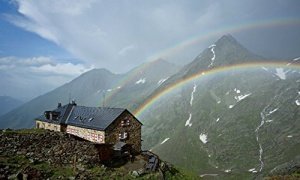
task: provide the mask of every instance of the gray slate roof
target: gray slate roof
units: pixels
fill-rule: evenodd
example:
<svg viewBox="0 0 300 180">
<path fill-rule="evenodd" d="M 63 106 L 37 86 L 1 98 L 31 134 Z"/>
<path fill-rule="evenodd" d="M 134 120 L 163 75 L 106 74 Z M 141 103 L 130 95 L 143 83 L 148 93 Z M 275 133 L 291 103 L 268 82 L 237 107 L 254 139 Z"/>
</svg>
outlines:
<svg viewBox="0 0 300 180">
<path fill-rule="evenodd" d="M 91 107 L 79 106 L 72 104 L 67 104 L 52 111 L 59 112 L 60 112 L 60 116 L 59 116 L 58 120 L 49 120 L 43 115 L 35 119 L 51 123 L 72 125 L 79 127 L 97 130 L 104 130 L 124 112 L 127 111 L 125 112 L 131 113 L 127 110 L 122 108 L 96 107 Z"/>
<path fill-rule="evenodd" d="M 42 115 L 36 118 L 36 119 L 47 122 L 51 123 L 60 124 L 65 124 L 65 122 L 71 110 L 73 105 L 72 104 L 68 104 L 57 108 L 54 110 L 52 111 L 57 112 L 59 112 L 60 113 L 60 117 L 59 115 L 58 120 L 50 120 L 46 119 L 45 115 Z"/>
<path fill-rule="evenodd" d="M 119 108 L 98 107 L 96 107 L 75 106 L 70 116 L 66 122 L 66 124 L 86 128 L 98 130 L 104 130 L 115 120 L 127 109 Z"/>
</svg>

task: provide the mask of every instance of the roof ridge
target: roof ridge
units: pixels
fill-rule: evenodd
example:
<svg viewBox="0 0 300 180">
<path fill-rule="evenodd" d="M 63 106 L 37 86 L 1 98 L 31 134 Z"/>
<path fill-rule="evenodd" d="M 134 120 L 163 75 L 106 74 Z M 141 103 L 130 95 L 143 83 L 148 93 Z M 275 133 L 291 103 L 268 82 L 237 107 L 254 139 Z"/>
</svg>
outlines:
<svg viewBox="0 0 300 180">
<path fill-rule="evenodd" d="M 77 105 L 76 107 L 90 108 L 94 108 L 97 109 L 95 108 L 101 109 L 99 108 L 108 109 L 121 109 L 125 110 L 126 108 L 112 107 L 97 107 L 87 106 Z"/>
<path fill-rule="evenodd" d="M 77 106 L 72 106 L 72 107 L 65 121 L 65 124 L 67 124 L 70 117 L 74 109 L 74 107 L 75 107 Z"/>
</svg>

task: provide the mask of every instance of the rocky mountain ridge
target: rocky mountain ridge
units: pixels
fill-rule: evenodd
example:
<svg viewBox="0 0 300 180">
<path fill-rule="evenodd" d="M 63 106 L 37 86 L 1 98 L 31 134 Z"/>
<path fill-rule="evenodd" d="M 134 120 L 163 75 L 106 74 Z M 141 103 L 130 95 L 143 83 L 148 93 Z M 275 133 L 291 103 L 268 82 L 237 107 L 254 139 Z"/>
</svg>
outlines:
<svg viewBox="0 0 300 180">
<path fill-rule="evenodd" d="M 294 66 L 288 66 L 292 63 L 298 63 L 297 59 L 279 63 L 258 56 L 250 52 L 230 36 L 224 36 L 205 50 L 190 63 L 162 84 L 149 98 L 155 97 L 165 89 L 172 89 L 161 97 L 144 112 L 141 118 L 144 120 L 144 132 L 143 136 L 145 148 L 150 148 L 164 159 L 182 167 L 192 169 L 200 174 L 212 174 L 227 178 L 248 178 L 263 177 L 277 165 L 293 159 L 300 154 L 296 151 L 300 148 L 299 134 L 300 130 L 299 121 L 299 105 L 300 71 Z M 175 88 L 169 88 L 190 77 L 194 77 Z M 208 76 L 193 76 L 202 72 L 211 72 Z M 217 71 L 213 69 L 230 65 L 231 68 L 225 68 Z M 240 64 L 246 64 L 243 66 L 234 66 Z"/>
<path fill-rule="evenodd" d="M 177 71 L 178 67 L 164 60 L 160 59 L 155 61 L 145 63 L 130 71 L 124 74 L 114 74 L 105 69 L 95 69 L 87 72 L 76 78 L 70 82 L 52 91 L 38 97 L 28 102 L 8 113 L 0 117 L 0 128 L 29 128 L 33 127 L 34 123 L 33 119 L 41 115 L 45 110 L 49 110 L 55 108 L 58 102 L 65 104 L 75 99 L 78 104 L 86 106 L 98 107 L 103 106 L 118 107 L 127 108 L 132 111 L 135 108 L 155 89 L 167 78 Z"/>
<path fill-rule="evenodd" d="M 0 96 L 0 116 L 7 113 L 12 110 L 23 104 L 24 103 L 20 100 L 7 96 Z"/>
</svg>

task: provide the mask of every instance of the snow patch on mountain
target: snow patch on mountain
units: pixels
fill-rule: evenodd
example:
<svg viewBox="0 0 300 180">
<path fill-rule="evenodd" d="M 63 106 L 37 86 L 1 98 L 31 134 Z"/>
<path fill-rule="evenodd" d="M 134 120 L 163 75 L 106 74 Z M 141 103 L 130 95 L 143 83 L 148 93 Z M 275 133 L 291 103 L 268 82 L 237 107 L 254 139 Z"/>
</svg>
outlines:
<svg viewBox="0 0 300 180">
<path fill-rule="evenodd" d="M 171 138 L 167 138 L 163 140 L 160 144 L 163 144 Z"/>
<path fill-rule="evenodd" d="M 139 80 L 134 83 L 136 84 L 144 84 L 146 82 L 146 78 L 143 78 L 139 79 Z"/>
<path fill-rule="evenodd" d="M 248 170 L 248 172 L 257 173 L 257 170 L 254 168 L 252 168 Z"/>
<path fill-rule="evenodd" d="M 261 68 L 266 71 L 268 72 L 268 69 L 266 67 L 262 66 Z"/>
<path fill-rule="evenodd" d="M 194 84 L 192 93 L 191 94 L 190 105 L 192 106 L 193 101 L 194 97 L 194 92 L 195 94 L 197 86 L 198 85 Z"/>
<path fill-rule="evenodd" d="M 160 85 L 168 79 L 169 77 L 161 79 L 160 79 L 157 84 Z"/>
<path fill-rule="evenodd" d="M 190 123 L 192 116 L 192 112 L 191 114 L 190 112 L 189 117 L 186 122 L 185 125 L 186 126 L 187 126 L 191 127 L 192 125 L 191 121 Z"/>
<path fill-rule="evenodd" d="M 295 102 L 297 106 L 300 106 L 300 101 L 298 100 L 295 101 Z"/>
<path fill-rule="evenodd" d="M 202 143 L 206 144 L 208 142 L 207 139 L 207 134 L 202 133 L 199 135 L 199 139 L 203 142 Z"/>
<path fill-rule="evenodd" d="M 231 109 L 237 105 L 237 103 L 243 100 L 252 94 L 253 93 L 249 93 L 247 94 L 241 95 L 243 94 L 235 96 L 234 97 L 235 101 L 236 99 L 236 103 L 229 105 L 228 108 Z M 234 91 L 238 94 L 242 93 L 241 92 L 240 90 L 235 88 Z"/>
<path fill-rule="evenodd" d="M 292 62 L 287 63 L 286 66 L 288 66 L 292 64 L 294 62 L 300 60 L 300 57 L 296 58 L 295 57 L 292 61 Z"/>
<path fill-rule="evenodd" d="M 275 75 L 277 75 L 280 79 L 285 80 L 286 78 L 286 72 L 284 72 L 283 68 L 276 68 L 276 72 Z"/>
<path fill-rule="evenodd" d="M 224 172 L 229 173 L 231 172 L 231 169 L 228 169 L 224 170 Z"/>
<path fill-rule="evenodd" d="M 107 89 L 106 91 L 109 92 L 116 90 L 121 88 L 121 86 L 117 86 L 119 87 Z M 97 93 L 100 93 L 102 91 L 104 92 L 105 90 L 98 90 Z"/>
<path fill-rule="evenodd" d="M 219 175 L 217 174 L 201 174 L 200 176 L 201 178 L 206 176 L 210 176 L 215 177 Z"/>
<path fill-rule="evenodd" d="M 225 93 L 227 95 L 230 95 L 228 94 L 232 91 L 230 90 Z"/>
<path fill-rule="evenodd" d="M 294 58 L 293 61 L 297 61 L 300 60 L 300 57 L 296 58 Z"/>
<path fill-rule="evenodd" d="M 235 87 L 234 91 L 239 94 L 240 93 L 242 92 L 238 89 L 236 88 Z"/>
<path fill-rule="evenodd" d="M 214 44 L 210 46 L 209 47 L 213 55 L 212 59 L 211 57 L 211 62 L 209 66 L 208 67 L 214 66 L 213 65 L 214 61 L 216 56 L 215 53 L 214 49 L 216 45 Z"/>
<path fill-rule="evenodd" d="M 268 116 L 277 111 L 279 109 L 277 108 L 274 109 L 267 113 L 267 117 Z"/>
<path fill-rule="evenodd" d="M 235 98 L 237 101 L 238 102 L 242 100 L 251 95 L 251 93 L 247 94 L 238 96 L 235 96 Z"/>
</svg>

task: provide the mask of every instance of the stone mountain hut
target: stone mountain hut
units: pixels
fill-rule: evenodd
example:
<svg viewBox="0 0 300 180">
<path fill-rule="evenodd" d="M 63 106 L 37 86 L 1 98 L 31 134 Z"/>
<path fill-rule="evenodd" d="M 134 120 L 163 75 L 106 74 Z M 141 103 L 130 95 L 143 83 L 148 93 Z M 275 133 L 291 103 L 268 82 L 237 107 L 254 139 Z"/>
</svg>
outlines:
<svg viewBox="0 0 300 180">
<path fill-rule="evenodd" d="M 142 123 L 133 115 L 126 109 L 119 108 L 99 107 L 92 107 L 78 106 L 73 100 L 73 102 L 63 106 L 59 103 L 56 109 L 51 111 L 45 111 L 43 115 L 35 119 L 36 121 L 36 128 L 48 129 L 55 131 L 65 132 L 97 144 L 108 145 L 113 146 L 121 142 L 130 145 L 133 153 L 141 153 L 141 129 Z"/>
</svg>

